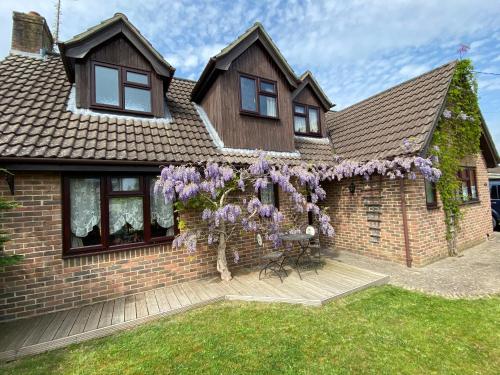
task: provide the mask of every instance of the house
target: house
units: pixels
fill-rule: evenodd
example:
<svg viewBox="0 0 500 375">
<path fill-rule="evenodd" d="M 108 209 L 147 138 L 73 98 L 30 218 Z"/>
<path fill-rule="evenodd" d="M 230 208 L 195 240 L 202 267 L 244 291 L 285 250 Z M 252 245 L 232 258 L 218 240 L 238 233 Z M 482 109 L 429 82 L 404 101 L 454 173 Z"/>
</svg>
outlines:
<svg viewBox="0 0 500 375">
<path fill-rule="evenodd" d="M 197 162 L 207 160 L 240 164 L 251 163 L 263 149 L 270 158 L 289 163 L 335 163 L 335 155 L 361 160 L 425 153 L 444 104 L 455 66 L 452 62 L 341 111 L 331 111 L 333 105 L 310 71 L 297 76 L 259 22 L 209 60 L 197 82 L 175 77 L 175 70 L 122 14 L 118 14 L 59 45 L 59 53 L 54 52 L 52 37 L 44 18 L 34 12 L 13 14 L 12 53 L 0 63 L 0 165 L 15 174 L 0 186 L 1 195 L 21 203 L 18 209 L 2 214 L 1 228 L 12 233 L 4 251 L 24 255 L 24 261 L 1 272 L 0 320 L 8 320 L 74 307 L 211 275 L 215 273 L 215 252 L 205 246 L 194 256 L 170 246 L 179 222 L 172 205 L 155 195 L 151 187 L 161 165 Z M 420 176 L 414 181 L 373 177 L 370 181 L 356 179 L 326 184 L 327 202 L 337 234 L 333 240 L 324 240 L 331 248 L 357 252 L 410 265 L 423 265 L 448 254 L 443 214 L 436 192 Z M 461 249 L 485 240 L 492 230 L 486 168 L 497 164 L 499 159 L 485 124 L 480 153 L 464 161 L 467 179 L 463 183 L 470 199 L 463 208 L 465 219 L 457 241 Z M 234 242 L 240 252 L 240 267 L 254 265 L 258 259 L 254 236 L 243 235 Z M 280 191 L 272 190 L 264 195 L 286 212 L 286 201 Z M 202 225 L 197 212 L 184 214 L 191 226 Z M 402 148 L 403 139 L 413 139 L 413 150 Z"/>
</svg>

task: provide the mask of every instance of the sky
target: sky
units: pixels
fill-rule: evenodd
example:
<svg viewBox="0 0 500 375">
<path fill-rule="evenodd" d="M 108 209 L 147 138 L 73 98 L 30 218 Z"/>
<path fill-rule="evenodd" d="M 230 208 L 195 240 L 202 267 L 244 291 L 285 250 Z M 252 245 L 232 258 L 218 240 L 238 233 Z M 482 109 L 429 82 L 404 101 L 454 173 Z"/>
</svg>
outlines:
<svg viewBox="0 0 500 375">
<path fill-rule="evenodd" d="M 459 45 L 464 44 L 470 47 L 465 57 L 471 58 L 477 71 L 499 74 L 478 74 L 480 107 L 499 150 L 500 142 L 500 0 L 417 0 L 297 1 L 239 1 L 131 0 L 61 0 L 62 9 L 59 39 L 63 41 L 111 16 L 118 11 L 126 14 L 129 19 L 176 70 L 176 77 L 197 79 L 208 60 L 257 21 L 261 22 L 297 74 L 311 70 L 328 96 L 336 105 L 335 109 L 342 109 L 370 96 L 457 58 Z M 52 30 L 56 13 L 55 0 L 1 0 L 0 5 L 0 57 L 9 54 L 13 10 L 25 12 L 33 10 L 44 16 Z"/>
</svg>

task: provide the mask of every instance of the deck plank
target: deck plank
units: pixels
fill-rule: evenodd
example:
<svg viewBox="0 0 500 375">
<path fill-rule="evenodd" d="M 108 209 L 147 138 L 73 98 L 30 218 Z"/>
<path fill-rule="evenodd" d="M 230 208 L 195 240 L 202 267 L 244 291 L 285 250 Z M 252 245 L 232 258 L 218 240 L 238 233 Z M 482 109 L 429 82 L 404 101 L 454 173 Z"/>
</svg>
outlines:
<svg viewBox="0 0 500 375">
<path fill-rule="evenodd" d="M 34 317 L 33 318 L 23 319 L 19 321 L 21 323 L 17 327 L 15 331 L 15 335 L 11 339 L 4 349 L 7 350 L 11 350 L 20 348 L 23 344 L 25 340 L 29 337 L 31 331 L 35 329 L 38 324 L 42 319 L 42 316 Z"/>
<path fill-rule="evenodd" d="M 44 332 L 40 338 L 41 339 L 37 342 L 40 343 L 45 342 L 53 340 L 54 337 L 69 311 L 65 309 L 65 311 L 58 312 L 55 317 Z"/>
<path fill-rule="evenodd" d="M 112 325 L 121 323 L 125 321 L 125 297 L 121 297 L 123 298 L 116 299 L 115 302 L 112 317 L 111 323 Z"/>
<path fill-rule="evenodd" d="M 179 285 L 173 285 L 172 288 L 177 298 L 181 304 L 183 306 L 187 306 L 191 305 L 191 302 L 183 290 Z"/>
<path fill-rule="evenodd" d="M 136 295 L 136 308 L 137 318 L 140 318 L 148 316 L 148 312 L 145 293 L 140 293 Z"/>
<path fill-rule="evenodd" d="M 84 331 L 87 322 L 89 317 L 92 310 L 92 305 L 88 305 L 81 308 L 77 318 L 69 334 L 70 335 L 72 335 L 80 333 Z"/>
<path fill-rule="evenodd" d="M 68 336 L 76 320 L 81 309 L 82 308 L 75 308 L 77 309 L 72 309 L 70 310 L 56 333 L 54 337 L 54 339 L 56 339 Z"/>
<path fill-rule="evenodd" d="M 172 287 L 168 287 L 164 289 L 164 290 L 166 297 L 172 309 L 177 309 L 181 307 L 182 307 L 182 305 L 179 301 Z"/>
<path fill-rule="evenodd" d="M 180 284 L 179 287 L 182 288 L 185 293 L 191 302 L 191 304 L 195 304 L 201 302 L 202 300 L 192 287 L 191 283 L 182 283 L 184 284 Z"/>
<path fill-rule="evenodd" d="M 133 320 L 137 318 L 136 307 L 136 299 L 135 295 L 131 295 L 126 297 L 125 302 L 125 321 L 128 321 Z"/>
<path fill-rule="evenodd" d="M 106 327 L 111 325 L 112 321 L 113 312 L 114 306 L 114 300 L 112 300 L 104 303 L 104 304 L 99 321 L 98 326 L 98 328 Z"/>
<path fill-rule="evenodd" d="M 155 294 L 153 290 L 152 290 L 145 292 L 146 298 L 146 302 L 149 315 L 158 314 L 160 310 L 159 309 L 158 302 L 157 302 Z"/>
<path fill-rule="evenodd" d="M 164 312 L 172 310 L 165 294 L 165 288 L 159 288 L 161 289 L 157 289 L 154 291 L 160 312 Z"/>
<path fill-rule="evenodd" d="M 42 319 L 39 322 L 35 329 L 34 328 L 28 337 L 27 337 L 22 346 L 28 346 L 33 345 L 39 342 L 40 339 L 44 332 L 53 320 L 55 319 L 56 313 L 51 313 L 49 314 L 43 315 Z"/>
<path fill-rule="evenodd" d="M 104 303 L 105 302 L 101 302 L 101 303 L 94 304 L 93 303 L 91 312 L 84 329 L 84 333 L 89 331 L 94 330 L 99 327 L 98 326 L 101 314 L 103 309 Z"/>
</svg>

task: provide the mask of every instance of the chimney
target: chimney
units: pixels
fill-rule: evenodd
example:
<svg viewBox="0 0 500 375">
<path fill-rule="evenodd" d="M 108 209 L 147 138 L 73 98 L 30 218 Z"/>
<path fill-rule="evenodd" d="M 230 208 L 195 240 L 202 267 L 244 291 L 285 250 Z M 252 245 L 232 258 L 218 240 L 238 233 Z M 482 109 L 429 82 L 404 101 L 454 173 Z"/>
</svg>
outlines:
<svg viewBox="0 0 500 375">
<path fill-rule="evenodd" d="M 53 38 L 49 28 L 45 19 L 36 12 L 32 11 L 28 13 L 14 12 L 13 13 L 13 23 L 12 36 L 11 51 L 14 51 L 38 54 L 42 55 L 53 50 Z"/>
</svg>

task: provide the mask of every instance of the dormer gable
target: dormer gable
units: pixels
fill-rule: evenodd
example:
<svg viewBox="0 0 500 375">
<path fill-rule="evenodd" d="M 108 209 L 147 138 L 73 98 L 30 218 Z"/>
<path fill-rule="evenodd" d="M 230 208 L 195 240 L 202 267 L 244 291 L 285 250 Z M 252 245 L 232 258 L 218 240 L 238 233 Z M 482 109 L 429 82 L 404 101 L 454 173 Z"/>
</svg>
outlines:
<svg viewBox="0 0 500 375">
<path fill-rule="evenodd" d="M 128 20 L 123 14 L 117 13 L 112 17 L 65 42 L 58 44 L 62 59 L 68 79 L 71 83 L 75 83 L 76 93 L 76 105 L 80 108 L 88 108 L 100 111 L 116 112 L 159 117 L 163 117 L 165 112 L 164 106 L 165 96 L 169 86 L 175 70 L 152 46 Z"/>
<path fill-rule="evenodd" d="M 296 88 L 300 82 L 293 70 L 265 30 L 261 23 L 256 22 L 253 26 L 223 49 L 216 55 L 210 58 L 209 62 L 204 69 L 192 92 L 192 101 L 199 103 L 210 88 L 216 78 L 221 72 L 228 71 L 234 61 L 252 46 L 256 43 L 267 53 L 282 73 L 291 88 Z"/>
</svg>

